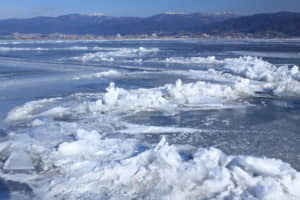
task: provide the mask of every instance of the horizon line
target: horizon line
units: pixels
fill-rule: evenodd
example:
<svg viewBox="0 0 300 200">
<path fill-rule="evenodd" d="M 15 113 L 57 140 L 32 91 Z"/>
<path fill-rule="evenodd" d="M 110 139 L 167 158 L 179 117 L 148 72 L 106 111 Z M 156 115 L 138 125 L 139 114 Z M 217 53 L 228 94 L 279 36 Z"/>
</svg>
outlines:
<svg viewBox="0 0 300 200">
<path fill-rule="evenodd" d="M 30 19 L 42 17 L 56 18 L 57 17 L 72 15 L 78 15 L 94 17 L 114 17 L 119 18 L 123 17 L 142 18 L 147 18 L 155 16 L 164 14 L 169 15 L 182 15 L 201 14 L 207 14 L 205 15 L 213 14 L 217 15 L 226 14 L 230 14 L 242 17 L 243 16 L 251 16 L 261 14 L 289 13 L 300 13 L 300 12 L 290 11 L 284 10 L 280 10 L 282 11 L 272 12 L 259 12 L 251 14 L 240 14 L 228 11 L 216 12 L 207 12 L 203 11 L 195 12 L 181 12 L 167 11 L 147 16 L 133 16 L 135 15 L 129 16 L 125 16 L 119 15 L 121 16 L 113 15 L 107 15 L 101 12 L 87 13 L 69 13 L 54 15 L 40 15 L 29 17 L 16 17 L 0 18 L 0 20 L 4 20 L 23 19 Z"/>
</svg>

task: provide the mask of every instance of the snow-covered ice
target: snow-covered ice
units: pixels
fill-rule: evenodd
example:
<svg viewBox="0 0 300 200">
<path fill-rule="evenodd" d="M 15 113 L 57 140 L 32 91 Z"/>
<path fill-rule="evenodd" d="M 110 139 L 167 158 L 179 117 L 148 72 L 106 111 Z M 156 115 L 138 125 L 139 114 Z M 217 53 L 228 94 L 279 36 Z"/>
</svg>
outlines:
<svg viewBox="0 0 300 200">
<path fill-rule="evenodd" d="M 30 41 L 0 42 L 0 55 L 10 54 L 13 58 L 0 61 L 1 88 L 0 104 L 12 108 L 5 112 L 5 118 L 0 123 L 0 179 L 26 185 L 27 190 L 19 192 L 12 189 L 13 199 L 19 199 L 22 195 L 28 199 L 89 199 L 159 199 L 244 200 L 300 200 L 300 174 L 298 170 L 297 150 L 299 113 L 300 73 L 297 63 L 289 64 L 280 63 L 275 64 L 269 60 L 252 56 L 232 57 L 232 51 L 223 51 L 218 55 L 200 55 L 208 53 L 195 48 L 197 45 L 232 44 L 228 41 L 199 41 L 195 40 L 169 41 L 102 41 Z M 14 58 L 15 55 L 29 56 L 28 52 L 38 57 L 32 57 L 33 61 Z M 34 81 L 40 84 L 44 80 L 52 80 L 34 90 L 31 86 Z M 252 41 L 233 42 L 236 45 L 250 45 Z M 193 50 L 178 51 L 187 45 Z M 63 57 L 57 56 L 57 51 L 65 51 Z M 284 53 L 284 59 L 289 58 L 290 53 Z M 16 89 L 27 84 L 22 91 Z M 266 147 L 263 152 L 252 153 Z M 294 153 L 287 154 L 293 148 Z M 202 142 L 213 140 L 208 144 Z"/>
</svg>

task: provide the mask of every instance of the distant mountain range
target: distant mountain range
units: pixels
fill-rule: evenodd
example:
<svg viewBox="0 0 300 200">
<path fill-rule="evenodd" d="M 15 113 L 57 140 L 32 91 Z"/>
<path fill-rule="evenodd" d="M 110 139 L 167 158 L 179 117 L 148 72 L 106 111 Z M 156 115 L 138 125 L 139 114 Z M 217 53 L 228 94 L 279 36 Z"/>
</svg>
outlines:
<svg viewBox="0 0 300 200">
<path fill-rule="evenodd" d="M 300 37 L 300 13 L 284 12 L 277 13 L 259 14 L 248 16 L 239 16 L 229 13 L 219 13 L 215 14 L 203 13 L 182 14 L 178 13 L 165 13 L 145 18 L 137 17 L 114 17 L 97 14 L 93 15 L 87 15 L 73 14 L 55 17 L 38 17 L 26 19 L 8 19 L 0 20 L 0 35 L 8 35 L 13 33 L 28 34 L 50 34 L 57 33 L 71 35 L 84 35 L 88 34 L 102 36 L 113 36 L 118 34 L 123 35 L 141 35 L 145 34 L 150 35 L 154 34 L 160 36 L 188 35 L 193 36 L 205 35 L 218 36 L 267 36 L 265 35 L 288 37 Z"/>
<path fill-rule="evenodd" d="M 250 16 L 244 16 L 226 20 L 220 23 L 214 23 L 206 27 L 205 31 L 210 34 L 215 34 L 215 35 L 227 33 L 226 34 L 240 33 L 238 34 L 249 34 L 264 35 L 268 34 L 271 35 L 273 34 L 276 35 L 300 37 L 300 13 L 284 12 L 278 12 L 280 13 L 262 14 L 258 14 Z"/>
</svg>

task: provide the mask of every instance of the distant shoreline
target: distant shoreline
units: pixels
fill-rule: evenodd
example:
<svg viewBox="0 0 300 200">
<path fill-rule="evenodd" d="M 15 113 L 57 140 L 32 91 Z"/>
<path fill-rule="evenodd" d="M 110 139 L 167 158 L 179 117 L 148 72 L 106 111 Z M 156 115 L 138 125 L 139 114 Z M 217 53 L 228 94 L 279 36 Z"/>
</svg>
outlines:
<svg viewBox="0 0 300 200">
<path fill-rule="evenodd" d="M 70 14 L 54 17 L 37 17 L 25 19 L 8 19 L 0 20 L 0 39 L 9 40 L 107 40 L 153 39 L 227 39 L 231 40 L 240 39 L 300 39 L 300 13 L 283 11 L 275 13 L 262 13 L 246 16 L 241 16 L 230 13 L 216 13 L 212 14 L 202 13 L 177 14 L 171 13 L 163 13 L 148 17 L 115 17 L 99 15 L 92 15 Z"/>
<path fill-rule="evenodd" d="M 204 40 L 300 40 L 300 37 L 232 37 L 228 36 L 224 37 L 219 36 L 211 37 L 159 37 L 97 37 L 99 36 L 91 37 L 86 37 L 76 36 L 76 38 L 72 37 L 68 37 L 60 38 L 61 37 L 56 38 L 52 38 L 42 37 L 44 38 L 36 37 L 30 37 L 10 38 L 1 38 L 0 36 L 0 41 L 28 41 L 32 40 L 43 41 L 53 41 L 58 40 L 65 41 L 69 41 L 90 40 L 112 40 L 110 41 L 119 40 L 183 40 L 187 39 Z"/>
</svg>

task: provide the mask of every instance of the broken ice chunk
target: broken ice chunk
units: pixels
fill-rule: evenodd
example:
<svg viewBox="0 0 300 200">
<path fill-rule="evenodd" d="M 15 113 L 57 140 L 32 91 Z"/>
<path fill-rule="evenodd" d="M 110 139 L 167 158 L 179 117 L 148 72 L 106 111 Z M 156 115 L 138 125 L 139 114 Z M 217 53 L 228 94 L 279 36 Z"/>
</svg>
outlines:
<svg viewBox="0 0 300 200">
<path fill-rule="evenodd" d="M 3 168 L 5 170 L 33 170 L 35 169 L 30 156 L 27 152 L 23 151 L 16 151 L 12 153 L 11 154 L 7 160 L 6 161 Z"/>
</svg>

